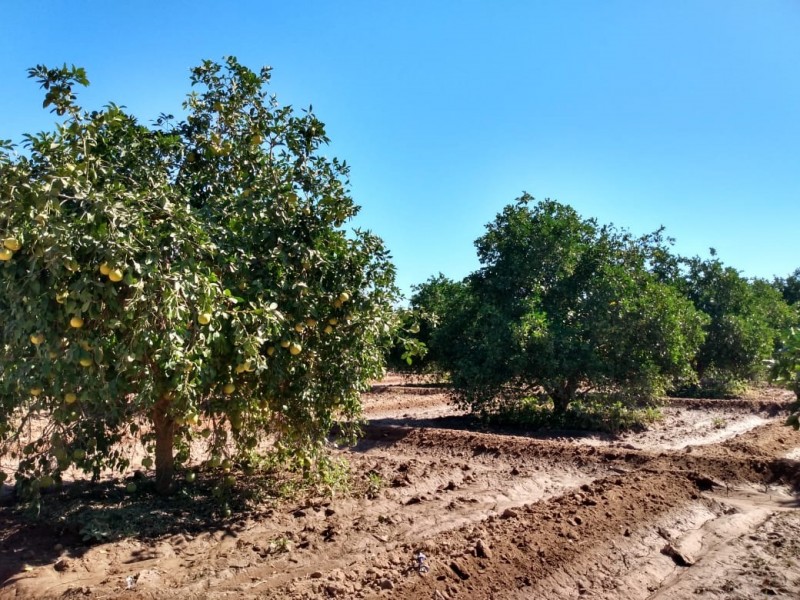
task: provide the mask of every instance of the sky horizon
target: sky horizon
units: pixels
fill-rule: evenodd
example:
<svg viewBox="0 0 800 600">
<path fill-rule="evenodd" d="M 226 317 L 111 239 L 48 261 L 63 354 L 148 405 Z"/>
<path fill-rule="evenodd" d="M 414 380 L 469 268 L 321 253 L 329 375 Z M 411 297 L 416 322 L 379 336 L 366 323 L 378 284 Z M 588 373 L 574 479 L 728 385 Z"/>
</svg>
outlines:
<svg viewBox="0 0 800 600">
<path fill-rule="evenodd" d="M 0 30 L 0 75 L 2 79 L 0 138 L 20 143 L 23 133 L 52 129 L 55 117 L 41 107 L 42 93 L 26 71 L 35 64 L 84 66 L 92 85 L 79 93 L 79 102 L 91 109 L 113 100 L 147 124 L 163 112 L 177 113 L 189 87 L 189 69 L 204 60 L 232 55 L 251 68 L 274 67 L 271 88 L 281 102 L 299 109 L 312 104 L 332 140 L 324 153 L 349 162 L 352 197 L 363 208 L 354 223 L 383 237 L 398 269 L 397 283 L 404 292 L 439 272 L 458 280 L 479 267 L 473 243 L 496 214 L 526 191 L 539 200 L 551 198 L 572 206 L 581 214 L 643 235 L 664 226 L 678 255 L 707 257 L 712 246 L 722 262 L 749 277 L 784 277 L 800 267 L 799 203 L 800 129 L 800 3 L 788 0 L 761 2 L 705 0 L 646 3 L 632 1 L 459 1 L 387 3 L 362 1 L 234 2 L 225 4 L 208 0 L 119 3 L 81 0 L 6 4 Z"/>
</svg>

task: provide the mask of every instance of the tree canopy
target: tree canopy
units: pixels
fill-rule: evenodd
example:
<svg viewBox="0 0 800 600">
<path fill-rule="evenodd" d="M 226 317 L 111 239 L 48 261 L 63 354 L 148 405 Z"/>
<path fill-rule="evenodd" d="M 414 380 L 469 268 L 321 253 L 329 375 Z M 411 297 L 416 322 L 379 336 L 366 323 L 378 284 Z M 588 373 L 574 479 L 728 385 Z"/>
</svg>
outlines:
<svg viewBox="0 0 800 600">
<path fill-rule="evenodd" d="M 765 373 L 764 363 L 772 354 L 780 332 L 793 324 L 794 314 L 777 290 L 766 281 L 745 279 L 735 268 L 725 266 L 717 257 L 704 260 L 699 258 L 683 259 L 685 271 L 675 283 L 697 308 L 710 318 L 705 326 L 706 336 L 696 356 L 695 367 L 699 378 L 706 388 L 717 387 L 724 391 L 730 382 L 754 380 Z M 703 394 L 714 390 L 706 389 Z"/>
<path fill-rule="evenodd" d="M 0 266 L 0 452 L 20 451 L 19 487 L 27 489 L 58 480 L 71 465 L 98 475 L 103 468 L 125 469 L 129 459 L 114 444 L 128 434 L 141 439 L 155 460 L 158 489 L 169 490 L 175 464 L 187 459 L 189 439 L 203 436 L 215 465 L 224 457 L 247 460 L 263 437 L 274 436 L 277 447 L 307 468 L 321 458 L 325 437 L 336 420 L 346 422 L 342 432 L 353 431 L 360 409 L 359 394 L 369 379 L 379 376 L 395 298 L 394 267 L 379 237 L 343 226 L 358 210 L 348 192 L 348 165 L 320 153 L 328 141 L 323 123 L 310 111 L 296 112 L 267 93 L 271 69 L 254 72 L 230 57 L 221 65 L 208 60 L 193 70 L 183 119 L 163 115 L 152 126 L 144 125 L 115 103 L 90 112 L 77 105 L 76 87 L 89 84 L 83 69 L 36 67 L 29 72 L 45 89 L 45 104 L 62 118 L 53 131 L 26 136 L 22 153 L 6 142 L 0 152 L 0 231 L 4 244 Z M 19 449 L 20 432 L 39 418 L 45 421 L 32 442 Z"/>
<path fill-rule="evenodd" d="M 457 306 L 434 333 L 432 347 L 441 349 L 442 365 L 451 372 L 461 403 L 477 410 L 490 410 L 507 396 L 542 393 L 554 403 L 556 411 L 563 411 L 578 394 L 593 390 L 605 393 L 651 397 L 662 392 L 676 379 L 692 377 L 691 360 L 703 338 L 702 327 L 706 319 L 677 290 L 660 280 L 653 267 L 662 264 L 665 244 L 660 232 L 636 238 L 611 226 L 601 226 L 591 219 L 582 219 L 573 208 L 550 200 L 537 203 L 526 194 L 515 203 L 506 207 L 476 242 L 482 268 L 470 276 L 452 304 Z"/>
</svg>

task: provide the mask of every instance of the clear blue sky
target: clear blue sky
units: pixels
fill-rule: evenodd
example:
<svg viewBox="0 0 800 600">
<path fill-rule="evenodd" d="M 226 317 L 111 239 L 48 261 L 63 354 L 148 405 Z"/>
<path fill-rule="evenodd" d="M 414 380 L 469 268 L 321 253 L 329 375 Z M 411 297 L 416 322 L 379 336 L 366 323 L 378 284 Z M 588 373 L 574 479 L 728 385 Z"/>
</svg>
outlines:
<svg viewBox="0 0 800 600">
<path fill-rule="evenodd" d="M 352 164 L 352 196 L 363 209 L 356 223 L 382 236 L 393 253 L 403 291 L 440 271 L 457 280 L 478 267 L 473 242 L 501 209 L 526 190 L 539 199 L 549 197 L 573 205 L 582 215 L 644 233 L 665 225 L 680 254 L 707 256 L 708 247 L 716 248 L 722 261 L 749 276 L 785 276 L 800 265 L 800 2 L 789 0 L 537 1 L 533 0 L 273 1 L 0 1 L 0 137 L 19 141 L 23 132 L 51 129 L 53 117 L 41 108 L 41 92 L 26 76 L 27 66 L 72 63 L 85 67 L 93 84 L 81 97 L 92 108 L 114 100 L 147 122 L 162 112 L 177 112 L 188 87 L 188 69 L 203 59 L 233 55 L 252 68 L 274 66 L 272 90 L 281 102 L 303 108 L 312 103 L 333 141 L 329 151 Z"/>
</svg>

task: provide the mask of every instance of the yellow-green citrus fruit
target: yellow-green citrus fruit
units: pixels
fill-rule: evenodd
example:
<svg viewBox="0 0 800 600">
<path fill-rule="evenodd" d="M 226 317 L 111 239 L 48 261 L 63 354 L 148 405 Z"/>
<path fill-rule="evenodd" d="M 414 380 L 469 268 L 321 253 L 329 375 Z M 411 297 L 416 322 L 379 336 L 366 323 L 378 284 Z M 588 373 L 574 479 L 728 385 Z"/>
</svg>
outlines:
<svg viewBox="0 0 800 600">
<path fill-rule="evenodd" d="M 343 292 L 339 295 L 338 300 L 343 303 L 348 301 L 350 297 L 348 293 L 347 292 Z"/>
<path fill-rule="evenodd" d="M 123 272 L 119 269 L 113 269 L 109 271 L 108 276 L 109 280 L 113 282 L 120 282 L 123 278 Z"/>
<path fill-rule="evenodd" d="M 271 346 L 267 348 L 267 355 L 270 356 L 274 355 L 275 351 L 275 347 L 273 346 Z"/>
<path fill-rule="evenodd" d="M 40 388 L 30 388 L 29 392 L 31 396 L 37 397 L 42 393 L 42 389 Z"/>
<path fill-rule="evenodd" d="M 327 335 L 328 334 L 332 333 L 334 329 L 333 328 L 331 325 L 327 325 L 324 329 L 324 331 Z"/>
<path fill-rule="evenodd" d="M 317 325 L 317 321 L 312 318 L 307 318 L 306 321 L 306 325 L 309 327 L 314 327 Z"/>
<path fill-rule="evenodd" d="M 135 483 L 131 482 L 127 484 L 126 488 L 126 492 L 132 494 L 136 492 L 137 491 L 137 487 Z"/>
<path fill-rule="evenodd" d="M 77 400 L 77 395 L 73 393 L 68 393 L 64 395 L 64 400 L 66 404 L 72 404 L 76 402 Z"/>
<path fill-rule="evenodd" d="M 93 362 L 91 358 L 85 357 L 83 357 L 79 359 L 80 366 L 87 367 L 91 366 Z"/>
<path fill-rule="evenodd" d="M 280 345 L 284 348 L 288 348 L 290 345 L 292 343 L 288 340 L 281 340 Z"/>
<path fill-rule="evenodd" d="M 21 248 L 21 244 L 18 239 L 14 238 L 6 238 L 3 245 L 7 249 L 16 252 Z"/>
<path fill-rule="evenodd" d="M 105 262 L 99 266 L 99 272 L 103 275 L 107 276 L 110 274 L 111 270 L 110 266 Z"/>
<path fill-rule="evenodd" d="M 38 346 L 39 345 L 44 342 L 44 335 L 41 333 L 31 334 L 30 339 L 31 343 Z"/>
<path fill-rule="evenodd" d="M 199 324 L 203 325 L 206 325 L 210 323 L 212 317 L 211 313 L 202 313 L 198 315 L 197 319 Z"/>
<path fill-rule="evenodd" d="M 78 316 L 74 316 L 70 319 L 69 323 L 71 327 L 78 329 L 78 328 L 82 328 L 84 324 L 84 320 L 80 317 Z"/>
<path fill-rule="evenodd" d="M 298 355 L 301 351 L 302 350 L 302 346 L 300 344 L 294 343 L 289 346 L 289 350 L 290 354 L 294 356 Z"/>
<path fill-rule="evenodd" d="M 6 248 L 2 248 L 1 250 L 0 248 L 0 261 L 6 261 L 10 260 L 13 256 L 13 251 L 10 250 Z"/>
<path fill-rule="evenodd" d="M 196 478 L 196 474 L 193 472 L 187 472 L 185 476 L 185 480 L 189 483 L 195 482 Z"/>
<path fill-rule="evenodd" d="M 236 390 L 236 386 L 232 383 L 228 383 L 223 386 L 223 392 L 226 394 L 231 394 Z"/>
<path fill-rule="evenodd" d="M 69 292 L 67 291 L 62 291 L 64 292 L 59 292 L 56 296 L 56 301 L 60 304 L 64 304 L 67 299 L 69 296 Z"/>
<path fill-rule="evenodd" d="M 305 324 L 301 323 L 297 323 L 294 327 L 295 331 L 299 333 L 303 332 L 305 328 Z"/>
</svg>

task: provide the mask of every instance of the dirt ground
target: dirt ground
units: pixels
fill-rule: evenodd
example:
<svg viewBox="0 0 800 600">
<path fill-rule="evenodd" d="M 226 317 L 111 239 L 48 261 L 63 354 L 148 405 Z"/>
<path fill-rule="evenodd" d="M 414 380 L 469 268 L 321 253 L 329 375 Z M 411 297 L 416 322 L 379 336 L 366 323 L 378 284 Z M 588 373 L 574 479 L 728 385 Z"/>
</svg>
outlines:
<svg viewBox="0 0 800 600">
<path fill-rule="evenodd" d="M 131 500 L 108 489 L 104 511 L 90 544 L 71 528 L 25 521 L 11 506 L 0 506 L 0 598 L 421 598 L 518 599 L 527 598 L 704 599 L 799 598 L 800 587 L 800 433 L 782 425 L 782 412 L 792 396 L 769 388 L 740 401 L 671 400 L 663 421 L 644 432 L 615 437 L 561 432 L 544 435 L 487 431 L 449 405 L 444 388 L 395 378 L 386 380 L 363 397 L 369 426 L 357 447 L 337 450 L 363 484 L 356 493 L 265 503 L 263 507 L 226 520 L 210 519 L 203 508 L 183 499 L 180 511 L 152 499 L 145 514 L 126 512 Z M 102 526 L 121 522 L 135 533 L 102 544 Z"/>
</svg>

